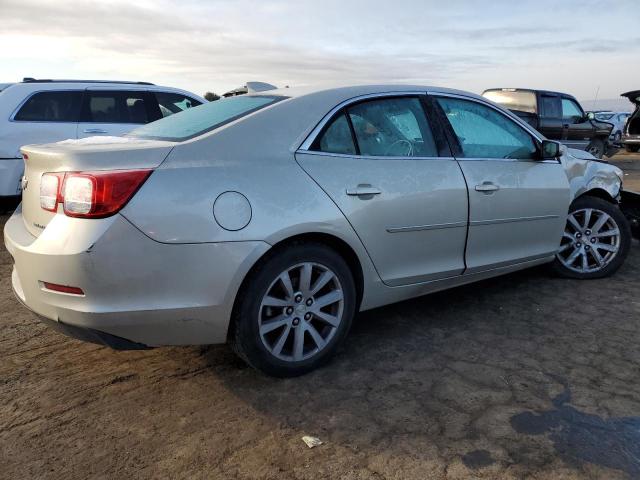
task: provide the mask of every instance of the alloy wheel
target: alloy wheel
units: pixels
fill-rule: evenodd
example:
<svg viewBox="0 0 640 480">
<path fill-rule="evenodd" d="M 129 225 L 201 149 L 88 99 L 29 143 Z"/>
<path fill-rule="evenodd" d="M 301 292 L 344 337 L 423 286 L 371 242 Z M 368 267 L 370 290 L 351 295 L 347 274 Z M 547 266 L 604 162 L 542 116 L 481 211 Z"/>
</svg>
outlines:
<svg viewBox="0 0 640 480">
<path fill-rule="evenodd" d="M 620 230 L 616 222 L 609 214 L 594 208 L 583 208 L 570 213 L 567 222 L 560 247 L 556 254 L 556 258 L 569 270 L 579 273 L 590 273 L 599 271 L 606 267 L 615 257 L 619 251 L 621 238 Z"/>
<path fill-rule="evenodd" d="M 261 301 L 259 313 L 259 334 L 265 348 L 274 356 L 282 361 L 295 362 L 305 360 L 321 352 L 335 335 L 342 320 L 344 308 L 344 296 L 342 287 L 338 277 L 331 269 L 318 263 L 306 262 L 293 266 L 282 272 L 270 285 Z"/>
</svg>

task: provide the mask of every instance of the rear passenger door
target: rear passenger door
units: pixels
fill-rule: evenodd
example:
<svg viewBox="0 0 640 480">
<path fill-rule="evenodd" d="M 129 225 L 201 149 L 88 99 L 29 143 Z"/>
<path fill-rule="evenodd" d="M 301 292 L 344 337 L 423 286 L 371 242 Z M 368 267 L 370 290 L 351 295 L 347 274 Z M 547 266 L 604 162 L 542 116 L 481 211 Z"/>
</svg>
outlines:
<svg viewBox="0 0 640 480">
<path fill-rule="evenodd" d="M 137 127 L 160 118 L 158 105 L 153 94 L 143 90 L 128 90 L 86 89 L 77 130 L 77 137 L 82 138 L 92 136 L 119 136 L 127 133 Z"/>
<path fill-rule="evenodd" d="M 343 106 L 328 121 L 319 133 L 314 133 L 296 154 L 297 161 L 331 198 L 349 221 L 362 241 L 384 283 L 394 286 L 421 282 L 459 275 L 464 271 L 464 250 L 467 228 L 467 189 L 460 168 L 451 156 L 443 134 L 434 128 L 440 127 L 425 111 L 423 104 L 424 95 L 378 96 Z"/>
<path fill-rule="evenodd" d="M 538 130 L 547 138 L 558 141 L 565 141 L 568 137 L 568 126 L 565 127 L 565 123 L 562 117 L 562 111 L 560 98 L 557 94 L 542 92 L 538 94 L 539 126 Z"/>
</svg>

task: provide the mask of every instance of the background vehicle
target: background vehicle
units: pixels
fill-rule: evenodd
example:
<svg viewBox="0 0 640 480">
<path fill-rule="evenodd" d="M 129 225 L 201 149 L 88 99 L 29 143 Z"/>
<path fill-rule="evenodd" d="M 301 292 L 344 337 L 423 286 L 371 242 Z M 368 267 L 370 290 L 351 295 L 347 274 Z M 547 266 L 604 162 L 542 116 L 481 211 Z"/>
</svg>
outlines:
<svg viewBox="0 0 640 480">
<path fill-rule="evenodd" d="M 632 152 L 636 152 L 640 151 L 640 90 L 632 91 L 622 94 L 622 96 L 627 97 L 631 102 L 635 104 L 635 110 L 628 119 L 624 129 L 621 142 L 627 151 Z"/>
<path fill-rule="evenodd" d="M 24 147 L 27 186 L 21 206 L 5 224 L 5 243 L 15 262 L 11 283 L 20 301 L 65 333 L 120 348 L 230 342 L 250 364 L 272 375 L 301 375 L 328 360 L 346 336 L 355 312 L 548 262 L 559 274 L 574 278 L 597 278 L 612 274 L 623 262 L 630 245 L 630 229 L 616 202 L 621 190 L 622 172 L 614 166 L 591 160 L 591 155 L 549 141 L 515 115 L 476 95 L 440 88 L 383 85 L 327 89 L 285 89 L 221 99 L 144 126 L 108 145 L 91 138 L 86 142 Z"/>
<path fill-rule="evenodd" d="M 619 146 L 627 119 L 632 115 L 628 112 L 597 111 L 596 111 L 597 112 L 593 112 L 596 120 L 611 123 L 613 128 L 609 137 L 609 141 Z"/>
<path fill-rule="evenodd" d="M 19 149 L 24 144 L 44 143 L 100 135 L 104 136 L 121 135 L 140 125 L 159 119 L 205 102 L 203 98 L 191 93 L 174 88 L 157 86 L 144 82 L 129 82 L 74 80 L 46 80 L 26 79 L 19 83 L 11 84 L 0 84 L 0 197 L 15 196 L 20 193 L 20 180 L 24 166 Z"/>
<path fill-rule="evenodd" d="M 548 91 L 527 89 L 503 88 L 485 90 L 484 97 L 509 109 L 528 123 L 547 138 L 559 141 L 571 148 L 586 150 L 597 158 L 601 158 L 607 152 L 609 139 L 613 126 L 609 123 L 601 122 L 589 117 L 576 99 L 572 96 L 564 93 Z"/>
</svg>

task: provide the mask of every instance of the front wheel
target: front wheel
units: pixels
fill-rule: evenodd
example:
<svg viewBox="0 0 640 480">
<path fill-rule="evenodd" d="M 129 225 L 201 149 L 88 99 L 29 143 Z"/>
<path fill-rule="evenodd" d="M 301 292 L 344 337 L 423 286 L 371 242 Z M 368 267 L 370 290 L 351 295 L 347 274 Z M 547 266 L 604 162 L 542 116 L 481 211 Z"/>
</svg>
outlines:
<svg viewBox="0 0 640 480">
<path fill-rule="evenodd" d="M 356 309 L 356 292 L 352 274 L 344 259 L 332 249 L 316 243 L 299 243 L 273 252 L 251 275 L 245 283 L 234 313 L 234 333 L 232 341 L 235 351 L 252 366 L 272 376 L 289 377 L 300 375 L 316 368 L 329 360 L 348 333 Z"/>
<path fill-rule="evenodd" d="M 631 231 L 629 223 L 617 205 L 596 197 L 584 196 L 575 200 L 570 207 L 567 221 L 559 249 L 553 264 L 553 268 L 559 275 L 570 278 L 583 279 L 601 278 L 611 275 L 620 268 L 629 251 L 631 239 Z"/>
</svg>

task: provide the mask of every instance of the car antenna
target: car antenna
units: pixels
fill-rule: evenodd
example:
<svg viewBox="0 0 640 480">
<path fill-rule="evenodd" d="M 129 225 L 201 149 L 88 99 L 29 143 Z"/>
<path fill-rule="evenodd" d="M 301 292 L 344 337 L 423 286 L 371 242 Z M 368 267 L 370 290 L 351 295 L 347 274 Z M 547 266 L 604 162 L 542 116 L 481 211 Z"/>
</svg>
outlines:
<svg viewBox="0 0 640 480">
<path fill-rule="evenodd" d="M 597 86 L 595 97 L 593 101 L 593 105 L 592 110 L 595 111 L 596 109 L 596 105 L 600 88 L 600 85 Z"/>
</svg>

